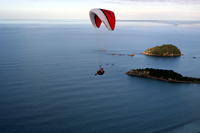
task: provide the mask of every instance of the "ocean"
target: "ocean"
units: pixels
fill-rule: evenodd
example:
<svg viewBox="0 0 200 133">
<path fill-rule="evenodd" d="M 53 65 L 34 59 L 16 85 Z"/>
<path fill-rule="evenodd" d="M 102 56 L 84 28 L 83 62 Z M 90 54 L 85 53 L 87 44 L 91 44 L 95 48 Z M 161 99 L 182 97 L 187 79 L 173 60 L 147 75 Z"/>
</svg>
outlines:
<svg viewBox="0 0 200 133">
<path fill-rule="evenodd" d="M 200 37 L 200 21 L 142 21 L 138 20 L 122 21 L 117 21 L 115 31 L 108 32 L 104 26 L 100 29 L 95 29 L 92 25 L 89 20 L 0 20 L 0 132 L 114 132 L 155 133 L 193 133 L 200 132 L 200 84 L 180 83 L 174 83 L 145 78 L 125 75 L 125 73 L 131 69 L 146 68 L 153 68 L 173 70 L 185 76 L 200 78 Z M 179 48 L 183 55 L 179 57 L 154 57 L 141 54 L 148 48 L 164 44 L 173 44 Z M 104 68 L 105 74 L 101 76 L 94 76 L 100 65 Z M 134 56 L 127 56 L 133 52 Z M 117 55 L 110 55 L 114 53 Z"/>
</svg>

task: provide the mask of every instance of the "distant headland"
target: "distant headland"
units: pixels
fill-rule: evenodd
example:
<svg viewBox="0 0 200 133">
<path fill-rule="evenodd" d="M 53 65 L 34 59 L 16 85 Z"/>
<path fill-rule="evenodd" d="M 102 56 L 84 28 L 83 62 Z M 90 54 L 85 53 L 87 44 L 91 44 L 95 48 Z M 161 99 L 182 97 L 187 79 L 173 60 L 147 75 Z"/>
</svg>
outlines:
<svg viewBox="0 0 200 133">
<path fill-rule="evenodd" d="M 166 81 L 173 82 L 191 83 L 195 83 L 200 84 L 200 78 L 187 77 L 183 77 L 182 75 L 177 73 L 172 70 L 155 69 L 151 68 L 147 68 L 145 69 L 132 69 L 126 73 L 128 75 L 139 76 L 155 79 Z"/>
<path fill-rule="evenodd" d="M 152 48 L 148 49 L 144 52 L 142 54 L 153 56 L 177 56 L 184 55 L 180 53 L 182 52 L 175 46 L 171 44 L 164 44 L 161 46 L 156 46 Z"/>
</svg>

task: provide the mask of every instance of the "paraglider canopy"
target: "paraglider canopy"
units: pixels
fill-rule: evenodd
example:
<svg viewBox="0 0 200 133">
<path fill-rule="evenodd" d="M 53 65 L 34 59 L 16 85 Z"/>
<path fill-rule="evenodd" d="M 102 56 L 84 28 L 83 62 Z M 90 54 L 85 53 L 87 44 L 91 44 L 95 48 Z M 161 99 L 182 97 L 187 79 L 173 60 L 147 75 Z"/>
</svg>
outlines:
<svg viewBox="0 0 200 133">
<path fill-rule="evenodd" d="M 97 9 L 92 9 L 89 14 L 90 15 L 90 19 L 92 23 L 95 28 L 99 28 L 100 27 L 102 22 L 104 23 L 107 29 L 113 31 L 115 28 L 115 16 L 114 12 L 113 12 L 109 10 L 103 9 L 99 9 L 95 8 Z"/>
</svg>

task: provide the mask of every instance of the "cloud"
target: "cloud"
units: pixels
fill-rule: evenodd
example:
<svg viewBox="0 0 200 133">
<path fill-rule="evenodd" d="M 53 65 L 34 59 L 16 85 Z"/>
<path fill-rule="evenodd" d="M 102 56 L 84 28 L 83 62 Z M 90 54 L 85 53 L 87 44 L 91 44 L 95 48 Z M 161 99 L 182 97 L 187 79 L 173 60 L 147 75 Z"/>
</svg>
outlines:
<svg viewBox="0 0 200 133">
<path fill-rule="evenodd" d="M 187 4 L 200 4 L 200 0 L 111 0 L 113 1 L 117 2 L 115 1 L 121 2 L 119 1 L 123 2 L 121 1 L 134 2 L 168 2 L 172 3 Z"/>
<path fill-rule="evenodd" d="M 123 13 L 119 13 L 118 16 L 120 19 L 125 19 L 129 18 L 131 20 L 198 20 L 200 19 L 200 15 L 197 13 L 192 13 L 181 11 L 146 11 L 138 12 L 140 11 L 136 12 L 138 11 L 134 12 L 129 12 Z"/>
<path fill-rule="evenodd" d="M 37 2 L 44 1 L 46 0 L 30 0 L 28 1 Z"/>
</svg>

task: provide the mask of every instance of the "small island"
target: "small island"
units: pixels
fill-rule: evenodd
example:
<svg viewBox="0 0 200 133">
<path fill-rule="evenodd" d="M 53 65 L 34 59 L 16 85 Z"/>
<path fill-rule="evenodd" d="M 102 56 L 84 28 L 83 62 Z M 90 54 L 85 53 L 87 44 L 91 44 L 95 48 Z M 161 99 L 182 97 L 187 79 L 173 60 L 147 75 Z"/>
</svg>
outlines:
<svg viewBox="0 0 200 133">
<path fill-rule="evenodd" d="M 161 46 L 156 46 L 152 48 L 148 49 L 144 52 L 142 54 L 153 56 L 177 56 L 184 55 L 180 53 L 182 52 L 175 46 L 171 44 L 164 44 Z"/>
<path fill-rule="evenodd" d="M 195 83 L 200 84 L 200 78 L 187 77 L 183 77 L 182 75 L 177 73 L 172 70 L 155 69 L 151 68 L 147 68 L 145 69 L 132 69 L 126 73 L 128 75 L 139 76 L 155 79 L 166 81 L 173 82 L 191 83 Z"/>
</svg>

